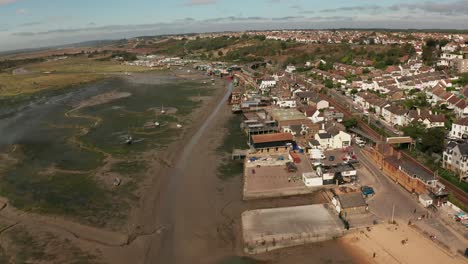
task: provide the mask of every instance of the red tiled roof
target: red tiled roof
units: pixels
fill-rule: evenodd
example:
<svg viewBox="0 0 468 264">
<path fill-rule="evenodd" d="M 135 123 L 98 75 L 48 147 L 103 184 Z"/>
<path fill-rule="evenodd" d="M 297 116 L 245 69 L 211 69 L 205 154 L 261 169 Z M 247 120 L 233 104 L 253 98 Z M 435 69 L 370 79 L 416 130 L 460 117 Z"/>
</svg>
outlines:
<svg viewBox="0 0 468 264">
<path fill-rule="evenodd" d="M 269 142 L 288 141 L 292 141 L 293 139 L 293 135 L 289 133 L 276 133 L 272 134 L 269 134 L 253 135 L 252 138 L 253 143 L 265 143 Z"/>
</svg>

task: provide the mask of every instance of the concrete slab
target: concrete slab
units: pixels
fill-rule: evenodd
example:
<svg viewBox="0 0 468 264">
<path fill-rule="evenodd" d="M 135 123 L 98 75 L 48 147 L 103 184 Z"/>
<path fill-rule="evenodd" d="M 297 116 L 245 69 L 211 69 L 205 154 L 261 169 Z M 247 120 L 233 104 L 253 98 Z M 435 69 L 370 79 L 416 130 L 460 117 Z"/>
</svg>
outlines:
<svg viewBox="0 0 468 264">
<path fill-rule="evenodd" d="M 345 233 L 344 225 L 337 215 L 332 212 L 328 205 L 324 204 L 311 205 L 301 206 L 247 211 L 242 214 L 242 222 L 244 245 L 244 250 L 246 253 L 253 254 L 264 252 L 276 249 L 309 243 L 328 240 L 341 236 Z"/>
</svg>

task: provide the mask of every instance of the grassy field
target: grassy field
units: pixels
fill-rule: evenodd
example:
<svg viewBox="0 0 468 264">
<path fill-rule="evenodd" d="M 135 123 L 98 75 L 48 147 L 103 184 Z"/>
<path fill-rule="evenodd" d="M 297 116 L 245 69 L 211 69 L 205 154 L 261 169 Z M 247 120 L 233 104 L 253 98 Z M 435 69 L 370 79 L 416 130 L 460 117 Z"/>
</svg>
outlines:
<svg viewBox="0 0 468 264">
<path fill-rule="evenodd" d="M 102 79 L 114 74 L 120 74 L 126 72 L 139 72 L 151 70 L 149 68 L 132 66 L 121 65 L 120 62 L 110 60 L 104 61 L 79 56 L 81 57 L 71 57 L 65 60 L 49 61 L 31 64 L 24 67 L 26 74 L 14 74 L 10 71 L 0 73 L 0 97 L 5 97 L 36 93 L 41 91 L 48 90 L 58 89 L 87 83 Z"/>
</svg>

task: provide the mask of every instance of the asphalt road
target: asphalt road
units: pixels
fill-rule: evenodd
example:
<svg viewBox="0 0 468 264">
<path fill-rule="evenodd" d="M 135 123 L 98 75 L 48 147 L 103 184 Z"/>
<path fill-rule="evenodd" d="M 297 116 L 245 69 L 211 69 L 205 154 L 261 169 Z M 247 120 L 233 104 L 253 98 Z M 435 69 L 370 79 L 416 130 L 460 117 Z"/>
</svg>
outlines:
<svg viewBox="0 0 468 264">
<path fill-rule="evenodd" d="M 361 164 L 367 169 L 368 173 L 365 171 L 359 176 L 361 185 L 368 185 L 374 188 L 376 192 L 375 196 L 368 198 L 368 202 L 370 210 L 373 213 L 382 221 L 390 221 L 392 216 L 393 206 L 395 206 L 394 214 L 395 220 L 407 221 L 415 216 L 414 209 L 417 209 L 418 212 L 426 212 L 426 209 L 421 206 L 415 197 L 385 176 L 381 170 L 377 167 L 374 161 L 367 159 L 367 157 L 362 154 L 359 147 L 355 147 L 354 149 Z"/>
</svg>

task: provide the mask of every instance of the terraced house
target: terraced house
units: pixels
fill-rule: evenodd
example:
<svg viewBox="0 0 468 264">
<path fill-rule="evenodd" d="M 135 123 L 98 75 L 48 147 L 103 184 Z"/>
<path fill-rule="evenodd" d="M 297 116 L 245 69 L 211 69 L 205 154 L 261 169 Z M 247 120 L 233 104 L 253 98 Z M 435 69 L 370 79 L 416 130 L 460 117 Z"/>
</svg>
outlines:
<svg viewBox="0 0 468 264">
<path fill-rule="evenodd" d="M 468 167 L 468 143 L 464 143 L 450 142 L 447 147 L 443 154 L 443 168 L 451 171 L 457 174 L 461 178 L 467 177 Z"/>
</svg>

